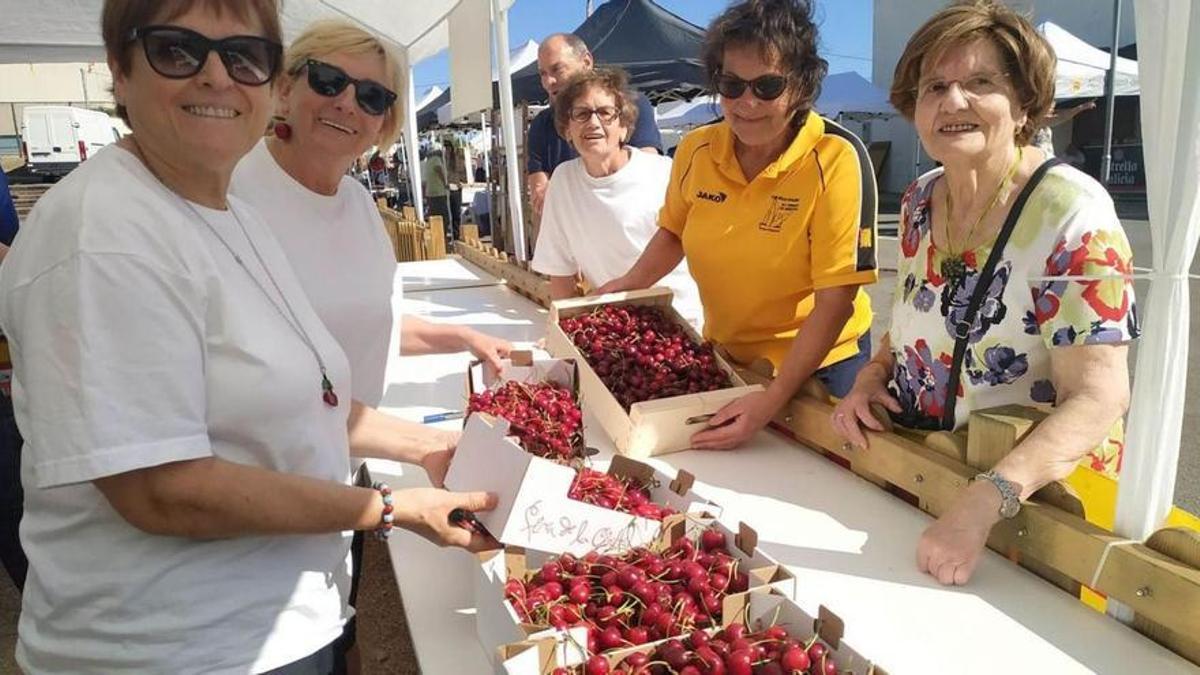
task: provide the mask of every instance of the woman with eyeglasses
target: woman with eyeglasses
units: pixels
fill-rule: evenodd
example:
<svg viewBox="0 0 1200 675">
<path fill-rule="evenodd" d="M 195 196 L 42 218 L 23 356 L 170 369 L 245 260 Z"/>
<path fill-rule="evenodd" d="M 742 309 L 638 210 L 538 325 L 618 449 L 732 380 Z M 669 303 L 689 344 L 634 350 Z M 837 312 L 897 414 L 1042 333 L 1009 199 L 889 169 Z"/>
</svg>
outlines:
<svg viewBox="0 0 1200 675">
<path fill-rule="evenodd" d="M 580 156 L 557 167 L 547 188 L 533 262 L 534 269 L 550 276 L 550 290 L 553 300 L 577 296 L 577 278 L 581 276 L 588 288 L 597 288 L 623 274 L 655 235 L 657 214 L 665 197 L 672 161 L 660 156 L 636 151 L 626 144 L 637 122 L 636 96 L 629 88 L 625 72 L 617 68 L 598 67 L 574 77 L 555 97 L 553 114 L 556 130 Z M 673 305 L 681 315 L 699 326 L 702 311 L 695 286 L 684 263 L 667 275 L 663 284 L 674 291 Z"/>
<path fill-rule="evenodd" d="M 765 359 L 776 373 L 769 387 L 728 404 L 691 440 L 694 448 L 731 448 L 743 443 L 775 417 L 806 381 L 815 377 L 836 395 L 846 394 L 870 352 L 871 303 L 861 286 L 876 281 L 875 240 L 876 190 L 871 164 L 858 138 L 812 111 L 828 64 L 817 53 L 818 37 L 809 2 L 798 0 L 751 0 L 730 7 L 709 26 L 702 54 L 707 71 L 720 97 L 724 120 L 689 133 L 677 149 L 665 203 L 658 216 L 659 229 L 642 256 L 624 276 L 600 289 L 606 291 L 649 287 L 686 257 L 704 306 L 704 333 L 744 366 Z"/>
<path fill-rule="evenodd" d="M 439 544 L 479 548 L 490 543 L 450 523 L 450 510 L 489 508 L 489 495 L 350 486 L 350 455 L 412 461 L 448 450 L 405 438 L 381 415 L 352 402 L 353 382 L 348 357 L 319 319 L 277 240 L 253 208 L 226 193 L 233 167 L 259 139 L 271 112 L 271 84 L 281 62 L 279 17 L 275 0 L 106 0 L 102 12 L 102 31 L 119 111 L 134 133 L 97 154 L 44 195 L 0 271 L 0 321 L 13 349 L 15 413 L 26 440 L 21 474 L 26 500 L 21 535 L 30 564 L 18 630 L 17 661 L 25 673 L 340 673 L 340 637 L 348 617 L 350 530 L 369 530 L 385 536 L 394 525 L 412 529 Z"/>
<path fill-rule="evenodd" d="M 982 0 L 949 7 L 930 18 L 912 37 L 896 66 L 891 103 L 915 125 L 925 151 L 943 165 L 910 185 L 902 201 L 898 283 L 893 299 L 891 324 L 877 354 L 833 413 L 832 426 L 852 444 L 868 446 L 862 428 L 882 430 L 869 405 L 882 404 L 901 425 L 924 430 L 961 430 L 972 411 L 1004 405 L 1040 406 L 1051 413 L 1007 455 L 964 490 L 954 505 L 926 530 L 917 546 L 917 566 L 944 584 L 964 584 L 970 579 L 993 524 L 1016 515 L 1022 502 L 1047 483 L 1068 477 L 1079 465 L 1114 476 L 1121 462 L 1122 419 L 1128 404 L 1127 344 L 1139 335 L 1131 275 L 1131 251 L 1109 196 L 1098 182 L 1070 166 L 1050 160 L 1030 143 L 1053 107 L 1055 74 L 1054 51 L 1027 19 L 1000 3 Z"/>
<path fill-rule="evenodd" d="M 373 146 L 386 153 L 400 134 L 402 116 L 395 92 L 404 86 L 399 62 L 375 36 L 345 21 L 328 20 L 312 23 L 290 44 L 275 93 L 275 134 L 258 142 L 235 168 L 230 191 L 257 209 L 281 245 L 315 311 L 349 357 L 353 400 L 373 409 L 382 401 L 388 356 L 399 351 L 409 354 L 468 351 L 498 367 L 512 345 L 466 327 L 434 324 L 415 317 L 403 317 L 399 334 L 392 330 L 401 300 L 399 284 L 394 284 L 396 261 L 378 209 L 368 191 L 349 175 L 353 163 Z M 422 456 L 430 480 L 439 487 L 459 435 L 389 418 L 397 431 L 441 451 Z M 355 605 L 364 536 L 359 532 L 354 539 L 354 580 L 350 601 Z M 355 620 L 347 624 L 348 645 L 356 644 Z"/>
</svg>

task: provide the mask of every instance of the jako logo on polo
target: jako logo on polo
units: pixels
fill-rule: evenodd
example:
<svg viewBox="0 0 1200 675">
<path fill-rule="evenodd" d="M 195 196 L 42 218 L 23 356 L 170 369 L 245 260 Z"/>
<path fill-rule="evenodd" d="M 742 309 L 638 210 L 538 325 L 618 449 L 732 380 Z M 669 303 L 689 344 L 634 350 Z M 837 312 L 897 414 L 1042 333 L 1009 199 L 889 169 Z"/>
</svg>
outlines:
<svg viewBox="0 0 1200 675">
<path fill-rule="evenodd" d="M 728 198 L 725 192 L 710 193 L 702 190 L 697 192 L 697 198 L 700 199 L 710 201 L 718 204 L 722 203 Z"/>
</svg>

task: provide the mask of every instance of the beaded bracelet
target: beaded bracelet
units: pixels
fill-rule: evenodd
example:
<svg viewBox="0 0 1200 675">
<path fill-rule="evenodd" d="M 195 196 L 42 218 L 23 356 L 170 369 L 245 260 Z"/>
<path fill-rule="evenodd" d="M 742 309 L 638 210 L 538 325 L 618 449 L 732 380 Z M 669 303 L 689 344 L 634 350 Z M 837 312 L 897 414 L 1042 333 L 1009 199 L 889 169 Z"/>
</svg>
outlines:
<svg viewBox="0 0 1200 675">
<path fill-rule="evenodd" d="M 389 536 L 393 527 L 393 501 L 391 488 L 385 483 L 377 481 L 372 484 L 372 488 L 380 492 L 383 504 L 383 508 L 380 526 L 374 530 L 375 537 L 379 540 L 386 540 Z"/>
</svg>

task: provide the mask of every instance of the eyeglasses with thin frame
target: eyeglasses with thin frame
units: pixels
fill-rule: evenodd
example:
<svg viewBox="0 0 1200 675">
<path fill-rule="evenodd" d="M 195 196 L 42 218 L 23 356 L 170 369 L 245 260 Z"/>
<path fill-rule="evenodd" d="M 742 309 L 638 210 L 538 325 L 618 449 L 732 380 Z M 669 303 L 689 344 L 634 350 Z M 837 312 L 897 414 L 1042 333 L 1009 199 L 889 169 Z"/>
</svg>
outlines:
<svg viewBox="0 0 1200 675">
<path fill-rule="evenodd" d="M 359 107 L 368 115 L 377 116 L 384 115 L 397 99 L 397 94 L 378 82 L 368 79 L 357 79 L 350 76 L 343 70 L 337 66 L 313 59 L 307 59 L 304 65 L 308 72 L 307 80 L 310 88 L 317 94 L 327 97 L 339 96 L 352 83 L 355 90 L 355 99 Z"/>
<path fill-rule="evenodd" d="M 141 41 L 147 62 L 157 74 L 170 79 L 185 79 L 195 76 L 204 68 L 210 52 L 216 51 L 230 78 L 243 85 L 260 86 L 270 82 L 278 72 L 282 54 L 282 45 L 260 36 L 240 35 L 214 40 L 195 31 L 183 27 L 167 25 L 151 25 L 132 29 L 127 37 L 127 42 Z"/>
<path fill-rule="evenodd" d="M 957 85 L 965 98 L 973 100 L 1001 92 L 1004 88 L 1004 81 L 1009 75 L 1004 72 L 979 72 L 959 80 L 933 79 L 919 83 L 916 92 L 918 103 L 928 103 L 941 100 L 950 90 L 953 85 Z"/>
<path fill-rule="evenodd" d="M 572 121 L 579 123 L 585 123 L 589 121 L 593 115 L 597 116 L 602 125 L 607 125 L 612 123 L 619 117 L 619 110 L 613 106 L 600 106 L 596 108 L 579 106 L 571 108 L 569 116 Z"/>
<path fill-rule="evenodd" d="M 772 101 L 778 98 L 785 92 L 788 81 L 786 76 L 774 74 L 763 75 L 751 80 L 746 80 L 731 74 L 722 73 L 717 76 L 715 83 L 716 90 L 723 98 L 731 100 L 739 98 L 749 89 L 756 98 L 763 101 Z"/>
</svg>

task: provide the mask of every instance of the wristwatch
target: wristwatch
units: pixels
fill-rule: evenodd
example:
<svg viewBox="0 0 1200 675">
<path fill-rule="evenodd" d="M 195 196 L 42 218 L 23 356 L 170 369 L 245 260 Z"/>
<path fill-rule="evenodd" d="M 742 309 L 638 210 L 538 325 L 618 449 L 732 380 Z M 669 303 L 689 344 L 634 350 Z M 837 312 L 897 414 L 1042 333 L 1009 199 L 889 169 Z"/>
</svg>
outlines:
<svg viewBox="0 0 1200 675">
<path fill-rule="evenodd" d="M 975 477 L 975 481 L 986 481 L 992 484 L 999 491 L 1002 501 L 998 512 L 1004 519 L 1011 519 L 1017 515 L 1021 507 L 1018 486 L 993 470 L 990 470 L 979 474 Z"/>
</svg>

